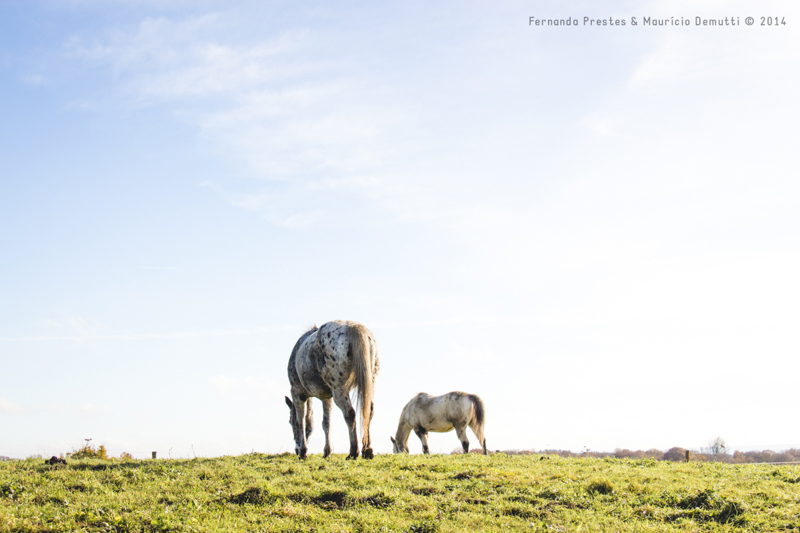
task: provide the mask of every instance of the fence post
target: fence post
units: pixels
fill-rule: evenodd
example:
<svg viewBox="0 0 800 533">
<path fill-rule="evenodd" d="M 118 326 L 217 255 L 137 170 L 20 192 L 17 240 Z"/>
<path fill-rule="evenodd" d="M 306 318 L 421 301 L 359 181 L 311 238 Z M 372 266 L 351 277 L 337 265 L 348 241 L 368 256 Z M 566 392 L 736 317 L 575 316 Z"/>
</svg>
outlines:
<svg viewBox="0 0 800 533">
<path fill-rule="evenodd" d="M 157 453 L 158 452 L 154 451 L 152 453 L 152 459 L 156 459 L 157 457 Z"/>
<path fill-rule="evenodd" d="M 690 461 L 690 452 L 691 451 L 687 450 L 685 452 L 685 461 L 688 462 Z"/>
</svg>

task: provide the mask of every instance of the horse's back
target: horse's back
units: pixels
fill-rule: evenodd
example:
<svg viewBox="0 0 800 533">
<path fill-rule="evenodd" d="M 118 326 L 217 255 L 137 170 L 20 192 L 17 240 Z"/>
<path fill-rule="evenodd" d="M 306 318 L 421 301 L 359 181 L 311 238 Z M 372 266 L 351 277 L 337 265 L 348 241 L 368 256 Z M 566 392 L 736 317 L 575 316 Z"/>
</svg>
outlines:
<svg viewBox="0 0 800 533">
<path fill-rule="evenodd" d="M 306 390 L 308 395 L 320 398 L 332 397 L 333 391 L 344 388 L 352 373 L 353 361 L 350 352 L 351 337 L 355 332 L 362 333 L 366 336 L 374 366 L 377 367 L 377 344 L 372 333 L 364 326 L 358 322 L 343 320 L 334 320 L 308 331 L 298 340 L 289 362 L 290 381 L 294 384 L 292 370 L 294 368 L 300 385 Z"/>
<path fill-rule="evenodd" d="M 473 404 L 469 394 L 457 390 L 440 396 L 432 396 L 426 393 L 418 393 L 404 408 L 403 414 L 407 423 L 413 427 L 420 427 L 432 432 L 447 432 L 456 427 L 463 427 L 469 424 L 473 416 Z"/>
<path fill-rule="evenodd" d="M 369 341 L 370 349 L 375 352 L 377 346 L 374 336 L 370 330 L 363 325 L 355 321 L 339 320 L 335 320 L 323 324 L 318 330 L 316 338 L 316 344 L 330 356 L 334 356 L 342 354 L 346 355 L 347 349 L 354 336 L 363 333 Z"/>
<path fill-rule="evenodd" d="M 466 408 L 471 406 L 470 394 L 459 391 L 454 391 L 438 396 L 432 396 L 426 393 L 418 393 L 411 401 L 431 409 L 442 409 L 448 407 L 460 406 Z"/>
</svg>

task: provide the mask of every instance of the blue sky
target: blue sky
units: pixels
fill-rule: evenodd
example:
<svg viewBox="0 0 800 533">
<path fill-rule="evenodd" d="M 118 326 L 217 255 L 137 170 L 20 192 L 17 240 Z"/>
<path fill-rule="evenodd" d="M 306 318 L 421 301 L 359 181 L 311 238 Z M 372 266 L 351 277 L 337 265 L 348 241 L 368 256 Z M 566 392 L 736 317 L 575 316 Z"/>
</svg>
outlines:
<svg viewBox="0 0 800 533">
<path fill-rule="evenodd" d="M 483 396 L 488 412 L 487 442 L 492 449 L 700 448 L 719 435 L 738 448 L 798 448 L 800 436 L 786 420 L 797 408 L 800 242 L 799 117 L 800 9 L 781 2 L 513 2 L 174 2 L 68 0 L 2 3 L 0 10 L 0 376 L 0 456 L 64 453 L 92 438 L 115 454 L 193 456 L 293 450 L 286 406 L 286 365 L 293 343 L 309 325 L 335 319 L 359 320 L 375 333 L 382 353 L 373 436 L 378 452 L 388 452 L 401 407 L 416 393 L 466 390 Z M 528 18 L 739 17 L 738 27 L 530 27 Z M 346 451 L 346 428 L 336 411 L 332 431 L 335 451 Z M 433 451 L 449 452 L 459 445 L 453 433 L 430 438 Z M 760 16 L 785 16 L 786 26 L 760 27 Z M 322 451 L 319 426 L 310 451 Z"/>
</svg>

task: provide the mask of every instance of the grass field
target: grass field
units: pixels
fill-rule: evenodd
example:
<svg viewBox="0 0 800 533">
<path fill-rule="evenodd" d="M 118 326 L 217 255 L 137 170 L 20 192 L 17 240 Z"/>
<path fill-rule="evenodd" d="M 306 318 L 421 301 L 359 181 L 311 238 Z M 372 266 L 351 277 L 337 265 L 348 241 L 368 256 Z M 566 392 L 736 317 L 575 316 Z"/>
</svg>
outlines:
<svg viewBox="0 0 800 533">
<path fill-rule="evenodd" d="M 338 455 L 326 460 L 314 455 L 302 463 L 293 455 L 254 455 L 188 460 L 71 460 L 67 466 L 46 466 L 42 460 L 0 462 L 0 532 L 64 531 L 273 531 L 296 532 L 394 531 L 413 532 L 502 531 L 592 532 L 597 531 L 800 531 L 800 465 L 729 465 L 717 463 L 681 463 L 629 460 L 510 455 L 378 456 L 373 461 L 349 461 Z"/>
</svg>

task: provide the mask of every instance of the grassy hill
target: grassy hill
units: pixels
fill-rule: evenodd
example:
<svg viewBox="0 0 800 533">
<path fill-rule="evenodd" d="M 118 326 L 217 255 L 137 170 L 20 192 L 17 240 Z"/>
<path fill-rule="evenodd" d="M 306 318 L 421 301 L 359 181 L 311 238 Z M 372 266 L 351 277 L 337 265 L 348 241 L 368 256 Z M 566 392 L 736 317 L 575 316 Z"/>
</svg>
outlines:
<svg viewBox="0 0 800 533">
<path fill-rule="evenodd" d="M 41 460 L 0 462 L 0 532 L 57 531 L 308 531 L 325 532 L 372 531 L 418 532 L 505 531 L 589 532 L 598 531 L 800 531 L 800 466 L 738 465 L 538 456 L 480 455 L 430 456 L 378 456 L 372 461 L 348 461 L 337 455 L 326 461 L 316 455 L 301 463 L 294 455 L 252 455 L 190 460 L 70 460 L 68 466 L 48 466 Z"/>
</svg>

